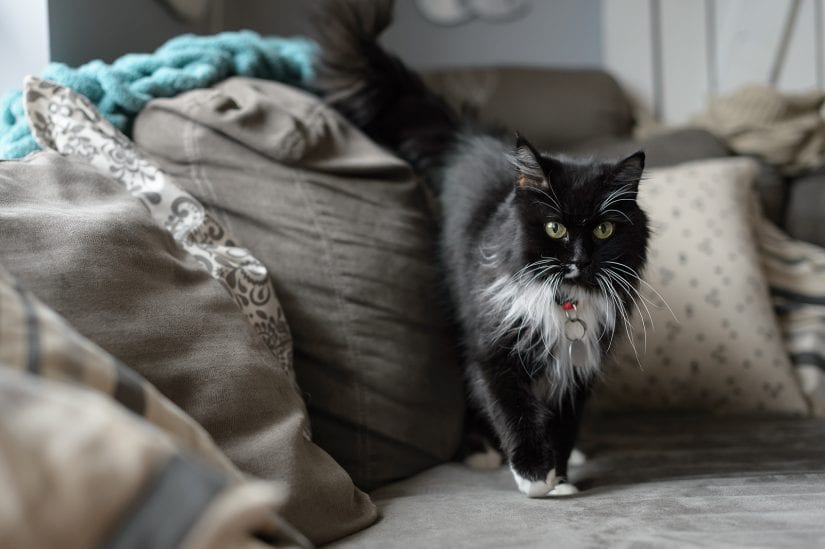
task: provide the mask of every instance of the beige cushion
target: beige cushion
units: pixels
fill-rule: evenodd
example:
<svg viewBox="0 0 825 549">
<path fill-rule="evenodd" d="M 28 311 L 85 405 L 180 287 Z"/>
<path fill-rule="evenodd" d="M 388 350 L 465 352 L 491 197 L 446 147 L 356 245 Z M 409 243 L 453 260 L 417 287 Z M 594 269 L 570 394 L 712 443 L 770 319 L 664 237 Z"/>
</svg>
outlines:
<svg viewBox="0 0 825 549">
<path fill-rule="evenodd" d="M 762 222 L 751 191 L 758 166 L 749 159 L 737 158 L 688 163 L 672 168 L 649 171 L 640 187 L 639 201 L 649 214 L 653 233 L 645 279 L 659 292 L 668 306 L 646 286 L 641 291 L 648 303 L 634 295 L 643 312 L 633 320 L 633 349 L 623 337 L 613 353 L 617 364 L 607 372 L 596 402 L 608 410 L 698 410 L 729 414 L 756 413 L 808 414 L 809 410 L 785 350 L 760 261 L 754 225 Z M 643 329 L 642 317 L 648 321 Z"/>
</svg>

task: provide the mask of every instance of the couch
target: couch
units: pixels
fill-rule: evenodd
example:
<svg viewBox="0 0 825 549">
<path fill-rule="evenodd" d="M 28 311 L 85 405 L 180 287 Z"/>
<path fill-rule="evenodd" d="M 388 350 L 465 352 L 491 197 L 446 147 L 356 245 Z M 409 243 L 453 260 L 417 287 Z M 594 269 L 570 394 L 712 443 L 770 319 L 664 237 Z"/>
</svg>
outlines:
<svg viewBox="0 0 825 549">
<path fill-rule="evenodd" d="M 731 153 L 723 142 L 701 129 L 675 130 L 639 143 L 633 139 L 633 109 L 614 80 L 601 71 L 487 69 L 430 74 L 426 78 L 455 102 L 470 102 L 486 121 L 515 126 L 541 148 L 614 156 L 644 146 L 655 182 L 694 180 L 711 190 L 730 177 L 738 182 L 720 196 L 731 231 L 746 249 L 736 263 L 750 276 L 729 281 L 728 296 L 748 287 L 755 303 L 730 303 L 754 322 L 724 319 L 724 328 L 688 338 L 689 322 L 658 321 L 640 374 L 630 358 L 606 381 L 583 425 L 580 448 L 588 459 L 570 470 L 580 495 L 531 501 L 516 491 L 507 467 L 483 472 L 453 461 L 461 441 L 463 387 L 431 252 L 436 219 L 410 169 L 308 95 L 278 83 L 239 78 L 150 104 L 134 123 L 133 143 L 96 116 L 93 106 L 48 82 L 30 81 L 27 98 L 35 137 L 46 151 L 0 166 L 0 264 L 6 268 L 6 310 L 23 311 L 0 319 L 0 363 L 27 374 L 4 385 L 19 403 L 42 398 L 54 408 L 51 432 L 21 411 L 19 425 L 33 425 L 72 448 L 79 435 L 121 465 L 124 455 L 148 456 L 118 468 L 121 486 L 85 460 L 84 453 L 54 454 L 31 442 L 0 470 L 13 488 L 20 522 L 0 517 L 19 548 L 50 542 L 110 509 L 86 538 L 63 537 L 67 546 L 81 547 L 100 539 L 125 543 L 166 533 L 168 546 L 201 547 L 328 544 L 344 547 L 696 547 L 818 547 L 825 544 L 825 421 L 812 403 L 823 396 L 819 377 L 804 385 L 801 359 L 783 347 L 784 319 L 775 317 L 767 291 L 789 279 L 784 261 L 762 269 L 760 251 L 787 236 L 759 232 L 765 216 L 793 233 L 797 210 L 811 220 L 815 208 L 802 198 L 817 174 L 790 181 L 752 160 L 725 160 Z M 67 470 L 83 472 L 44 508 L 43 517 L 73 517 L 45 525 L 30 511 L 48 488 L 15 478 L 24 465 L 62 480 Z M 189 515 L 167 511 L 162 520 L 146 495 L 165 485 L 157 478 L 183 482 L 170 493 L 192 493 L 193 506 L 159 491 Z M 93 404 L 112 428 L 59 431 L 63 420 L 91 421 L 80 412 Z M 678 355 L 688 341 L 707 356 L 701 364 Z M 659 284 L 675 276 L 658 257 L 651 275 Z M 786 292 L 777 309 L 799 311 L 805 304 Z M 822 224 L 799 222 L 808 232 L 795 234 L 814 240 Z M 757 357 L 744 354 L 755 337 L 765 342 Z M 66 381 L 95 390 L 93 397 L 58 384 Z M 758 185 L 762 205 L 749 204 L 752 184 Z M 670 205 L 684 199 L 671 195 L 648 197 Z M 727 304 L 697 304 L 696 316 Z M 728 277 L 707 260 L 707 276 Z M 65 513 L 74 497 L 85 504 Z M 794 246 L 816 258 L 819 249 Z M 806 281 L 812 295 L 821 287 Z"/>
</svg>

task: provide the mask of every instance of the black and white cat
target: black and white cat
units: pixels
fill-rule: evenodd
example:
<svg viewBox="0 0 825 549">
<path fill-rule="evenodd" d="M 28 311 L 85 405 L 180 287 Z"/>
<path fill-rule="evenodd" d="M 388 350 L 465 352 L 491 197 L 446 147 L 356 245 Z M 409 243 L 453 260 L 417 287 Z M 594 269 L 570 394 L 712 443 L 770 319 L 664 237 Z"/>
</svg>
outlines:
<svg viewBox="0 0 825 549">
<path fill-rule="evenodd" d="M 380 47 L 376 38 L 391 22 L 392 0 L 335 0 L 325 3 L 316 23 L 316 36 L 322 47 L 317 85 L 328 101 L 372 138 L 390 148 L 411 163 L 437 193 L 442 211 L 440 258 L 455 317 L 461 331 L 470 399 L 489 423 L 507 459 L 519 490 L 531 497 L 572 493 L 576 489 L 566 482 L 567 466 L 575 441 L 583 405 L 598 374 L 619 323 L 627 323 L 646 256 L 649 222 L 635 200 L 644 164 L 644 154 L 640 152 L 616 163 L 540 154 L 523 138 L 512 139 L 463 120 L 407 67 Z"/>
</svg>

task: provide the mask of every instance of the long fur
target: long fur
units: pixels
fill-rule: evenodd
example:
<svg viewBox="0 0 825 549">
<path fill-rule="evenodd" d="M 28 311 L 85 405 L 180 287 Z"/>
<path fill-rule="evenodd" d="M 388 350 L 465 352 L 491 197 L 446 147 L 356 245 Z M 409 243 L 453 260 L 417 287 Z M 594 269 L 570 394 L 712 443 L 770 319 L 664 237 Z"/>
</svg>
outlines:
<svg viewBox="0 0 825 549">
<path fill-rule="evenodd" d="M 647 219 L 634 200 L 645 161 L 641 152 L 616 163 L 541 154 L 523 137 L 512 140 L 464 120 L 423 84 L 417 75 L 379 45 L 377 36 L 391 23 L 391 0 L 333 0 L 323 3 L 321 16 L 316 18 L 316 37 L 322 48 L 316 85 L 327 101 L 370 136 L 411 163 L 437 193 L 442 208 L 440 261 L 456 321 L 462 334 L 469 391 L 473 401 L 489 423 L 508 458 L 519 488 L 529 495 L 546 494 L 565 473 L 584 402 L 608 352 L 618 323 L 627 324 L 641 270 L 646 260 Z M 587 325 L 584 339 L 571 346 L 564 333 L 568 315 L 559 307 L 562 300 L 579 302 L 573 314 Z M 550 238 L 545 225 L 553 220 L 568 224 L 565 238 Z M 600 241 L 593 236 L 598 223 L 615 224 L 615 236 Z"/>
<path fill-rule="evenodd" d="M 454 143 L 456 134 L 462 125 L 461 119 L 444 100 L 430 91 L 418 75 L 408 69 L 400 60 L 386 52 L 378 43 L 378 37 L 392 22 L 393 2 L 389 0 L 350 0 L 344 1 L 321 2 L 314 16 L 314 37 L 321 46 L 322 54 L 317 67 L 316 85 L 325 95 L 326 101 L 344 115 L 373 139 L 391 149 L 414 166 L 419 173 L 430 175 L 442 165 L 445 151 Z"/>
</svg>

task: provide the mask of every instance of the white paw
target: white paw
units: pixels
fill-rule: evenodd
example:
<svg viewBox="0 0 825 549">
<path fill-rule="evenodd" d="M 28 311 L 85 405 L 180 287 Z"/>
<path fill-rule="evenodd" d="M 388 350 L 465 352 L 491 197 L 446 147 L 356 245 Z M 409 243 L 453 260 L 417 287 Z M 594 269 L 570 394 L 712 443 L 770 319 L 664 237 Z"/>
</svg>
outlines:
<svg viewBox="0 0 825 549">
<path fill-rule="evenodd" d="M 587 458 L 585 454 L 576 448 L 575 447 L 572 451 L 568 461 L 568 464 L 572 466 L 578 466 L 582 465 L 586 462 Z"/>
<path fill-rule="evenodd" d="M 465 465 L 471 468 L 485 470 L 495 469 L 501 466 L 503 461 L 502 454 L 494 449 L 489 447 L 488 446 L 484 452 L 479 452 L 468 455 L 463 461 Z"/>
<path fill-rule="evenodd" d="M 555 469 L 550 470 L 544 481 L 530 481 L 520 476 L 511 466 L 511 471 L 518 487 L 519 491 L 531 498 L 543 497 L 549 494 L 559 481 L 555 474 Z"/>
<path fill-rule="evenodd" d="M 575 485 L 565 482 L 563 482 L 556 485 L 547 495 L 550 497 L 562 497 L 577 494 L 579 491 Z"/>
</svg>

